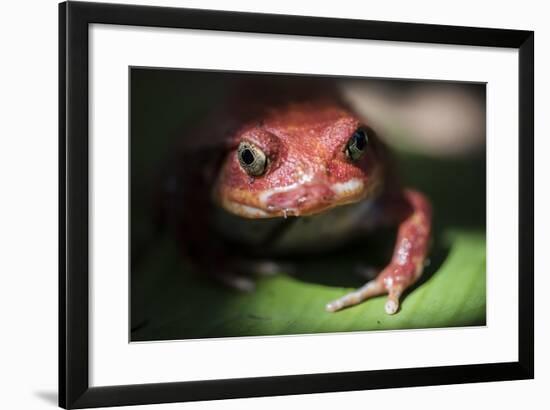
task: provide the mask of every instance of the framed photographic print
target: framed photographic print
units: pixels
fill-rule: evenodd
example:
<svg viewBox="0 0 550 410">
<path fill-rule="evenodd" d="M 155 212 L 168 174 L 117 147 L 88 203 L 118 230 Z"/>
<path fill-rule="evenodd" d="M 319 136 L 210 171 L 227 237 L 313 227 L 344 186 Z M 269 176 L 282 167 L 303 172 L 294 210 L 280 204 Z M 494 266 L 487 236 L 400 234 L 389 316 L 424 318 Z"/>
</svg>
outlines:
<svg viewBox="0 0 550 410">
<path fill-rule="evenodd" d="M 525 31 L 125 5 L 67 2 L 59 5 L 60 290 L 59 405 L 66 408 L 77 408 L 521 379 L 534 377 L 533 266 L 533 153 L 534 32 Z"/>
</svg>

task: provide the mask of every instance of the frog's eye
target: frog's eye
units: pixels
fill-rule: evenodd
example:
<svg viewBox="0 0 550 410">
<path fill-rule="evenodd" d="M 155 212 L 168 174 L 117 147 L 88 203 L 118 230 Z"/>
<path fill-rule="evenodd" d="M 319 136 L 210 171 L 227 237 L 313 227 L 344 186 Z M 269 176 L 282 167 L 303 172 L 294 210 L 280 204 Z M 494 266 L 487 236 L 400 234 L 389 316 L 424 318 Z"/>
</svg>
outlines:
<svg viewBox="0 0 550 410">
<path fill-rule="evenodd" d="M 258 176 L 262 175 L 265 171 L 267 166 L 267 158 L 264 152 L 259 148 L 251 143 L 243 141 L 238 145 L 237 154 L 239 162 L 241 166 L 249 175 L 254 176 Z"/>
<path fill-rule="evenodd" d="M 353 134 L 346 144 L 345 149 L 346 156 L 353 161 L 360 159 L 365 152 L 368 145 L 368 137 L 366 131 L 362 128 L 358 128 Z"/>
</svg>

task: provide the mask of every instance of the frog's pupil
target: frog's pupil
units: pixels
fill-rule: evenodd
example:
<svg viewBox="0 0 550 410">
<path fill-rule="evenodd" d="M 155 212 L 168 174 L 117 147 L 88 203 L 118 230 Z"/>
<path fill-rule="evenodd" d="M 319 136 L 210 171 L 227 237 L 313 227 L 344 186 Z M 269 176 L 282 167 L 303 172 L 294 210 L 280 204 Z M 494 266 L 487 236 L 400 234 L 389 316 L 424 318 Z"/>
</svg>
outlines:
<svg viewBox="0 0 550 410">
<path fill-rule="evenodd" d="M 367 142 L 366 139 L 365 133 L 362 131 L 356 131 L 354 135 L 355 145 L 357 148 L 358 149 L 362 151 L 366 145 Z"/>
<path fill-rule="evenodd" d="M 250 149 L 244 149 L 241 154 L 241 157 L 244 163 L 248 165 L 251 165 L 254 161 L 254 156 L 251 151 Z"/>
</svg>

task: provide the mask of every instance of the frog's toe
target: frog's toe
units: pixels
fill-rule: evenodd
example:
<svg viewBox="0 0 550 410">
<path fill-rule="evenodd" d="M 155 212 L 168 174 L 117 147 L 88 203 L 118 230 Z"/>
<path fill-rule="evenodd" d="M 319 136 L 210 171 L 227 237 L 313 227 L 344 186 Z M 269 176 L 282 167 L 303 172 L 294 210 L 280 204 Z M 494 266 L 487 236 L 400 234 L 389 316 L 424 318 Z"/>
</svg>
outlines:
<svg viewBox="0 0 550 410">
<path fill-rule="evenodd" d="M 395 286 L 391 288 L 390 287 L 387 300 L 385 304 L 385 311 L 388 315 L 392 315 L 396 313 L 399 309 L 400 304 L 399 303 L 399 299 L 403 291 L 403 286 Z"/>
<path fill-rule="evenodd" d="M 353 306 L 358 304 L 372 297 L 380 295 L 385 293 L 385 289 L 382 283 L 375 280 L 373 280 L 366 283 L 365 285 L 358 289 L 345 295 L 342 297 L 331 302 L 326 305 L 325 309 L 329 312 L 335 312 L 347 307 Z"/>
<path fill-rule="evenodd" d="M 392 315 L 396 313 L 399 307 L 398 303 L 396 301 L 389 299 L 388 299 L 385 305 L 385 312 L 390 315 Z"/>
<path fill-rule="evenodd" d="M 276 261 L 268 260 L 243 260 L 238 263 L 237 267 L 239 271 L 248 275 L 253 275 L 262 277 L 265 276 L 273 276 L 283 272 L 290 274 L 294 274 L 294 266 L 290 264 Z"/>
<path fill-rule="evenodd" d="M 344 306 L 343 302 L 340 300 L 336 300 L 326 304 L 325 309 L 328 312 L 334 312 L 339 310 L 343 308 Z"/>
<path fill-rule="evenodd" d="M 265 260 L 266 261 L 261 261 L 256 264 L 255 270 L 256 274 L 262 276 L 271 276 L 276 275 L 283 272 L 290 274 L 294 274 L 295 270 L 293 265 L 287 263 Z"/>
<path fill-rule="evenodd" d="M 216 278 L 225 285 L 233 289 L 243 292 L 251 292 L 255 290 L 255 282 L 251 279 L 243 276 L 227 273 L 216 275 Z"/>
</svg>

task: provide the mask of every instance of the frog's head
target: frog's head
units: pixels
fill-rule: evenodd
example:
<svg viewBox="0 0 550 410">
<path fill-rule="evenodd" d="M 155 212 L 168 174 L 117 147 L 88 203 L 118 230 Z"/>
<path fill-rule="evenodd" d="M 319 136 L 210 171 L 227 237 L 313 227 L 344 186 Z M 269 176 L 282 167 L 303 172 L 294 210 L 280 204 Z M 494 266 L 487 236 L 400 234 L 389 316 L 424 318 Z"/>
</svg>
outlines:
<svg viewBox="0 0 550 410">
<path fill-rule="evenodd" d="M 356 202 L 375 193 L 381 185 L 382 167 L 374 132 L 346 108 L 326 102 L 313 103 L 294 103 L 272 110 L 259 121 L 250 121 L 230 136 L 231 148 L 220 169 L 214 192 L 215 201 L 229 212 L 247 218 L 267 218 L 285 216 L 312 215 L 342 205 Z"/>
</svg>

